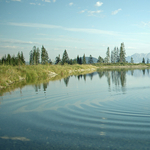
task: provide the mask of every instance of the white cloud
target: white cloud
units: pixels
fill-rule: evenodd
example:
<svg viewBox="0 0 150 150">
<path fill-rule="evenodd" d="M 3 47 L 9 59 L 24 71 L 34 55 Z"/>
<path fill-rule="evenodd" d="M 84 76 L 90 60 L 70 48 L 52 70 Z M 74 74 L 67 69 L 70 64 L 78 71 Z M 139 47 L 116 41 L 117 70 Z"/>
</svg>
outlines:
<svg viewBox="0 0 150 150">
<path fill-rule="evenodd" d="M 53 2 L 56 2 L 56 0 L 53 0 Z"/>
<path fill-rule="evenodd" d="M 99 2 L 96 2 L 95 6 L 99 7 L 103 5 L 103 3 L 98 1 Z"/>
<path fill-rule="evenodd" d="M 122 10 L 123 9 L 119 9 L 114 11 L 113 10 L 112 15 L 116 15 L 118 12 Z"/>
<path fill-rule="evenodd" d="M 8 25 L 17 26 L 26 27 L 41 28 L 47 28 L 56 29 L 60 29 L 68 31 L 77 32 L 81 32 L 93 34 L 98 34 L 113 35 L 118 35 L 119 33 L 111 31 L 107 31 L 103 30 L 95 29 L 79 28 L 68 28 L 60 26 L 51 25 L 47 24 L 43 24 L 29 23 L 15 23 L 11 22 L 9 23 L 8 24 Z"/>
<path fill-rule="evenodd" d="M 73 2 L 69 3 L 70 6 L 74 5 L 73 4 Z"/>
</svg>

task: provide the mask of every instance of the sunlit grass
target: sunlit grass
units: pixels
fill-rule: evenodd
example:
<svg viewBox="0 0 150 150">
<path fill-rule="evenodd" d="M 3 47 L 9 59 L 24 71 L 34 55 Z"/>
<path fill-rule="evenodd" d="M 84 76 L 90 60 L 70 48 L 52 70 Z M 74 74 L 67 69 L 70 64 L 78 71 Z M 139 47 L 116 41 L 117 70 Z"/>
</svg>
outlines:
<svg viewBox="0 0 150 150">
<path fill-rule="evenodd" d="M 38 79 L 39 80 L 48 79 L 49 72 L 53 72 L 57 74 L 58 75 L 50 80 L 53 80 L 60 79 L 60 78 L 69 76 L 70 75 L 76 75 L 80 73 L 87 72 L 92 72 L 92 70 L 84 71 L 79 69 L 88 69 L 95 68 L 96 71 L 96 66 L 88 65 L 81 65 L 75 64 L 77 65 L 70 65 L 66 64 L 64 65 L 32 65 L 14 66 L 10 66 L 4 65 L 0 66 L 0 86 L 6 87 L 7 86 L 12 83 L 20 81 L 23 78 L 28 82 L 34 81 Z M 72 71 L 77 70 L 74 72 Z"/>
</svg>

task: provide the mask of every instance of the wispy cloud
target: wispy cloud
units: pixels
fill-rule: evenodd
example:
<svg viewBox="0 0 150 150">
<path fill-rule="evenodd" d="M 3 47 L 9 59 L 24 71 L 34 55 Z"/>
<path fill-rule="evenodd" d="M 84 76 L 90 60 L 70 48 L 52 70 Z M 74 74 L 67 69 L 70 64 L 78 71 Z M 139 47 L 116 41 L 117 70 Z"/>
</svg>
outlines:
<svg viewBox="0 0 150 150">
<path fill-rule="evenodd" d="M 56 0 L 53 0 L 53 2 L 56 2 Z"/>
<path fill-rule="evenodd" d="M 118 12 L 122 10 L 123 9 L 119 9 L 114 11 L 113 10 L 112 15 L 116 15 Z"/>
<path fill-rule="evenodd" d="M 12 1 L 16 1 L 21 2 L 21 0 L 10 0 Z"/>
<path fill-rule="evenodd" d="M 70 6 L 74 5 L 73 4 L 73 2 L 69 3 Z"/>
<path fill-rule="evenodd" d="M 95 6 L 99 7 L 103 5 L 103 3 L 98 1 L 99 2 L 96 2 Z"/>
<path fill-rule="evenodd" d="M 88 11 L 88 16 L 98 16 L 96 15 L 100 13 L 104 11 L 101 10 L 98 10 L 96 11 Z"/>
<path fill-rule="evenodd" d="M 27 27 L 40 28 L 44 28 L 59 29 L 68 31 L 77 32 L 82 32 L 92 34 L 98 34 L 113 35 L 118 35 L 118 34 L 117 32 L 109 31 L 102 30 L 96 29 L 79 28 L 68 28 L 60 26 L 45 24 L 28 23 L 17 23 L 11 22 L 7 24 L 10 25 L 14 26 Z"/>
<path fill-rule="evenodd" d="M 3 44 L 9 44 L 7 46 L 10 44 L 25 44 L 30 45 L 37 44 L 37 43 L 29 41 L 24 41 L 12 39 L 0 39 L 0 43 Z"/>
</svg>

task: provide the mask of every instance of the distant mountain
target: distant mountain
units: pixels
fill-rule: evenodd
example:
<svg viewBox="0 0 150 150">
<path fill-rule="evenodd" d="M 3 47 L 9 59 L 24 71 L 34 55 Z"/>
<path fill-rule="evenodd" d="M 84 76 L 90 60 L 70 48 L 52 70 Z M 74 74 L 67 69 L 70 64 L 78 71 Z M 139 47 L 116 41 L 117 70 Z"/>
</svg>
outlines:
<svg viewBox="0 0 150 150">
<path fill-rule="evenodd" d="M 146 63 L 148 58 L 150 59 L 150 53 L 147 54 L 141 53 L 142 54 L 136 53 L 130 56 L 126 57 L 126 61 L 131 62 L 131 56 L 133 59 L 135 64 L 136 63 L 141 63 L 142 61 L 144 57 Z"/>
</svg>

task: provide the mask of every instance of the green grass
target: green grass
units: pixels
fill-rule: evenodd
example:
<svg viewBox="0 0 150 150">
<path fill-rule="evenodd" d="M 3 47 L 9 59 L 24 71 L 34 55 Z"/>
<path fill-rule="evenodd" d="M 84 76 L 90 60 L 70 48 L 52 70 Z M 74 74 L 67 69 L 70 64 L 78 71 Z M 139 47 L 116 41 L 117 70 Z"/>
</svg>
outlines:
<svg viewBox="0 0 150 150">
<path fill-rule="evenodd" d="M 14 66 L 9 66 L 5 65 L 0 66 L 0 86 L 6 87 L 7 86 L 12 83 L 19 82 L 21 77 L 26 79 L 26 82 L 33 82 L 43 80 L 41 81 L 45 80 L 43 79 L 48 80 L 48 76 L 50 70 L 50 72 L 54 72 L 58 75 L 50 80 L 54 80 L 69 76 L 70 75 L 74 75 L 76 74 L 90 72 L 88 71 L 80 71 L 80 69 L 88 69 L 95 68 L 96 71 L 96 66 L 88 65 L 81 65 L 75 64 L 77 65 L 70 65 L 66 64 L 64 65 L 32 65 Z M 71 70 L 78 70 L 75 72 L 71 72 Z"/>
</svg>

